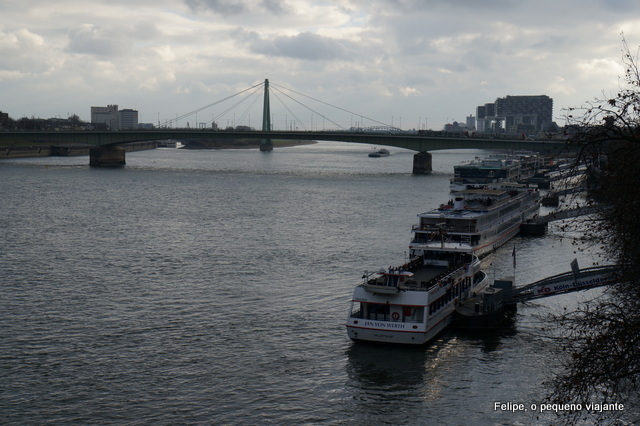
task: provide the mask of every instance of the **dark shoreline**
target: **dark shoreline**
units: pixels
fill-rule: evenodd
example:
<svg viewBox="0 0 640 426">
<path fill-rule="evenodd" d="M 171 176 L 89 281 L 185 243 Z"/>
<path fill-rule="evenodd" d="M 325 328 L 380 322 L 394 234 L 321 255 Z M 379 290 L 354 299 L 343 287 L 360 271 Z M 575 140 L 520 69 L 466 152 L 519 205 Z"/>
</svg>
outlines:
<svg viewBox="0 0 640 426">
<path fill-rule="evenodd" d="M 35 157 L 62 156 L 88 156 L 91 145 L 70 145 L 0 145 L 0 159 L 26 158 Z M 200 144 L 188 144 L 179 149 L 199 150 L 208 149 L 259 149 L 261 144 L 250 141 L 253 143 L 241 144 L 226 143 L 218 145 Z M 157 142 L 137 142 L 125 144 L 126 151 L 130 152 L 157 148 Z M 273 148 L 288 147 L 302 145 L 314 144 L 318 141 L 273 141 Z"/>
</svg>

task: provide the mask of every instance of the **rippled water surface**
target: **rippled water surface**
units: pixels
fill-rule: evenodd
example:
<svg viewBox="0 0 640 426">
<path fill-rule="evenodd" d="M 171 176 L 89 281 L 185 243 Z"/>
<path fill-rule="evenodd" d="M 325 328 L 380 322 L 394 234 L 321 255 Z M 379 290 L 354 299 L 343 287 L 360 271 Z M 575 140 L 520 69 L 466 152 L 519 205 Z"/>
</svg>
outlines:
<svg viewBox="0 0 640 426">
<path fill-rule="evenodd" d="M 557 367 L 558 345 L 542 330 L 550 326 L 543 317 L 595 294 L 567 295 L 521 306 L 515 330 L 483 335 L 446 332 L 429 345 L 418 348 L 381 347 L 351 343 L 344 328 L 348 300 L 363 271 L 403 262 L 417 214 L 446 201 L 454 164 L 481 154 L 477 151 L 446 151 L 433 153 L 434 173 L 428 176 L 412 176 L 412 152 L 392 148 L 391 157 L 368 159 L 369 146 L 328 142 L 261 153 L 255 150 L 195 151 L 164 149 L 127 154 L 127 166 L 122 169 L 89 169 L 87 157 L 2 160 L 0 164 L 2 199 L 0 206 L 0 424 L 179 424 L 475 424 L 548 423 L 554 419 L 529 412 L 515 414 L 494 410 L 494 401 L 541 403 L 545 391 L 542 384 Z M 571 241 L 554 227 L 544 238 L 515 238 L 518 261 L 517 280 L 522 284 L 568 269 L 574 256 L 586 267 L 592 260 L 584 253 L 575 253 Z M 487 259 L 487 273 L 498 276 L 512 273 L 511 245 Z"/>
</svg>

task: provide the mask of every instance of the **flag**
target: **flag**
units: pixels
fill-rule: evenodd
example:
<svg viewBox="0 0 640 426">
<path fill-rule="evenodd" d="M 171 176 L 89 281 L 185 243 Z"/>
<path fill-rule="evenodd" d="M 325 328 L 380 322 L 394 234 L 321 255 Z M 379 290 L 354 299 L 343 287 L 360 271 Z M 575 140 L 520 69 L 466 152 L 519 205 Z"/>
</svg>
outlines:
<svg viewBox="0 0 640 426">
<path fill-rule="evenodd" d="M 513 261 L 513 267 L 515 270 L 516 266 L 516 249 L 514 244 L 512 253 Z"/>
</svg>

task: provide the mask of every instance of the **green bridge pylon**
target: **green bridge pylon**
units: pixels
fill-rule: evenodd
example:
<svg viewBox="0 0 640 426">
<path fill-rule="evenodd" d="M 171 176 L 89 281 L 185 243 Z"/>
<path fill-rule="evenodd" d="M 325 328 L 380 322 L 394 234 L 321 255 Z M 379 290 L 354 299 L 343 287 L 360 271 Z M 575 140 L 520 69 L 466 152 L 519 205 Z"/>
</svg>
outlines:
<svg viewBox="0 0 640 426">
<path fill-rule="evenodd" d="M 262 125 L 262 132 L 271 132 L 270 110 L 269 91 L 269 80 L 265 78 L 264 87 L 263 116 Z M 273 151 L 273 145 L 271 139 L 267 138 L 261 140 L 260 151 Z"/>
</svg>

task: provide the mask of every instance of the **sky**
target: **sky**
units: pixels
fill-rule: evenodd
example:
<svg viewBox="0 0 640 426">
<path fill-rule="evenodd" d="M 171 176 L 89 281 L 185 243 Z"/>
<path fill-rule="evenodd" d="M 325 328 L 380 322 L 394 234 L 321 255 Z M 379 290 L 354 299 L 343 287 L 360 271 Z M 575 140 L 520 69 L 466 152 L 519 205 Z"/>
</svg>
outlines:
<svg viewBox="0 0 640 426">
<path fill-rule="evenodd" d="M 562 126 L 567 109 L 618 91 L 624 72 L 622 61 L 622 32 L 634 55 L 640 44 L 640 2 L 633 0 L 353 0 L 322 1 L 302 0 L 0 0 L 0 110 L 17 120 L 22 116 L 48 118 L 75 115 L 90 122 L 90 107 L 111 105 L 139 110 L 139 122 L 162 123 L 211 104 L 216 105 L 177 122 L 182 127 L 216 119 L 219 125 L 241 124 L 261 127 L 262 101 L 250 91 L 223 104 L 219 101 L 269 79 L 272 86 L 294 90 L 270 96 L 273 128 L 289 128 L 295 116 L 306 130 L 333 129 L 330 120 L 346 127 L 356 124 L 369 125 L 369 119 L 407 129 L 417 128 L 442 129 L 445 123 L 475 115 L 475 107 L 508 95 L 547 95 L 554 99 L 554 119 Z M 247 100 L 223 115 L 236 99 Z"/>
</svg>

